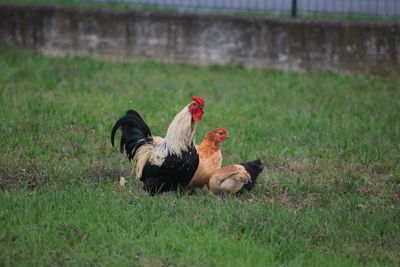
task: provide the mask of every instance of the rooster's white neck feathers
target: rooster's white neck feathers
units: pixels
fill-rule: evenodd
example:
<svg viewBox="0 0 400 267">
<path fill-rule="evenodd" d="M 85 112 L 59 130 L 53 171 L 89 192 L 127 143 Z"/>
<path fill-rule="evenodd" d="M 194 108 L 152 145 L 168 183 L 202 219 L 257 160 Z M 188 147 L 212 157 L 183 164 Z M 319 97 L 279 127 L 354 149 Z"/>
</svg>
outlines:
<svg viewBox="0 0 400 267">
<path fill-rule="evenodd" d="M 141 179 L 143 168 L 147 161 L 156 166 L 161 166 L 167 156 L 174 155 L 180 157 L 183 151 L 187 151 L 192 144 L 195 145 L 195 141 L 196 123 L 192 121 L 192 116 L 189 110 L 189 105 L 177 114 L 168 128 L 166 136 L 163 141 L 159 144 L 154 143 L 141 146 L 136 153 L 133 159 L 134 169 L 135 175 L 137 179 Z"/>
<path fill-rule="evenodd" d="M 167 156 L 169 152 L 170 153 L 180 156 L 182 151 L 187 151 L 189 146 L 194 142 L 196 122 L 195 124 L 192 120 L 192 116 L 187 105 L 182 111 L 177 114 L 167 130 L 167 133 L 163 143 L 161 144 L 161 148 L 163 156 Z"/>
</svg>

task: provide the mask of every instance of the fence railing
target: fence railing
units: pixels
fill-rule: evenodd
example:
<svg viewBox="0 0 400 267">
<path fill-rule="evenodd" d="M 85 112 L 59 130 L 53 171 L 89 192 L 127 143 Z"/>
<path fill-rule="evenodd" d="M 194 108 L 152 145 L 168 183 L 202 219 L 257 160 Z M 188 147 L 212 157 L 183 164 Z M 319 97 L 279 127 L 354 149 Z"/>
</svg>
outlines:
<svg viewBox="0 0 400 267">
<path fill-rule="evenodd" d="M 90 0 L 91 2 L 106 3 L 110 2 L 147 7 L 176 9 L 178 11 L 218 12 L 241 13 L 254 13 L 279 16 L 308 16 L 362 18 L 400 19 L 400 0 L 110 0 Z M 87 2 L 88 0 L 75 0 L 79 2 Z"/>
<path fill-rule="evenodd" d="M 372 20 L 376 19 L 385 20 L 400 20 L 400 0 L 23 0 L 26 2 L 41 3 L 55 3 L 59 2 L 79 4 L 114 5 L 119 5 L 127 7 L 134 7 L 150 9 L 163 9 L 181 12 L 223 13 L 234 13 L 270 16 L 314 17 L 340 18 Z M 19 1 L 17 0 L 5 0 L 8 1 Z"/>
</svg>

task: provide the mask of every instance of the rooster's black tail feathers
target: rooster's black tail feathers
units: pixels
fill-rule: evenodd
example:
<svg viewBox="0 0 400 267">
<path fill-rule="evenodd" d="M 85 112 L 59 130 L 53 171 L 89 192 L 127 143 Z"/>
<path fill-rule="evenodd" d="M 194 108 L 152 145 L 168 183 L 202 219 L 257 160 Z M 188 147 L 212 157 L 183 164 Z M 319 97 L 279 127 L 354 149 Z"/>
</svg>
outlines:
<svg viewBox="0 0 400 267">
<path fill-rule="evenodd" d="M 130 160 L 133 158 L 136 152 L 139 147 L 146 143 L 152 142 L 152 137 L 151 132 L 149 128 L 142 118 L 139 113 L 133 110 L 128 110 L 125 115 L 116 122 L 112 130 L 111 135 L 111 142 L 114 147 L 114 139 L 116 131 L 121 127 L 122 133 L 120 144 L 120 150 L 123 154 L 124 146 L 128 159 Z"/>
</svg>

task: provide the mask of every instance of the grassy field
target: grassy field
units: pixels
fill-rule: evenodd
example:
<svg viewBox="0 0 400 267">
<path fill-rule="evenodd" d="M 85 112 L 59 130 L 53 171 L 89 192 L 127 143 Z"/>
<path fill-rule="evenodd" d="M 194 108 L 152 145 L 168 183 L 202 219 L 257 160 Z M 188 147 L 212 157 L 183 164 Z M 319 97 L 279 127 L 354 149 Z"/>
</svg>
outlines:
<svg viewBox="0 0 400 267">
<path fill-rule="evenodd" d="M 146 62 L 130 64 L 99 61 L 83 58 L 51 58 L 2 47 L 0 54 L 0 265 L 131 265 L 150 266 L 167 265 L 228 266 L 302 265 L 309 266 L 334 265 L 398 265 L 400 261 L 400 79 L 382 79 L 371 77 L 350 77 L 333 74 L 308 74 L 223 67 L 200 68 Z M 191 196 L 168 194 L 155 197 L 148 197 L 130 174 L 130 165 L 126 158 L 110 145 L 109 134 L 113 124 L 127 109 L 134 108 L 142 114 L 155 135 L 164 135 L 174 115 L 188 103 L 192 95 L 202 96 L 206 100 L 205 114 L 198 126 L 197 142 L 210 130 L 222 126 L 226 127 L 231 138 L 223 144 L 224 165 L 261 158 L 267 165 L 254 191 L 240 197 L 217 198 L 201 192 Z M 128 179 L 127 186 L 121 187 L 118 182 L 121 175 Z"/>
</svg>

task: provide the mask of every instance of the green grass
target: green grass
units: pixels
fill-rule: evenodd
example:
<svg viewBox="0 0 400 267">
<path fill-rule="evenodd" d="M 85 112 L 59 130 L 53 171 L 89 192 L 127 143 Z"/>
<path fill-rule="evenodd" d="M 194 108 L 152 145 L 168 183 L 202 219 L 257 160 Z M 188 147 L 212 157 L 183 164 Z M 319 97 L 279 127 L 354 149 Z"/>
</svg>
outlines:
<svg viewBox="0 0 400 267">
<path fill-rule="evenodd" d="M 2 47 L 0 55 L 0 265 L 132 265 L 149 266 L 160 265 L 241 266 L 292 265 L 316 266 L 327 265 L 398 265 L 400 240 L 400 79 L 346 76 L 329 73 L 308 74 L 227 67 L 198 68 L 181 65 L 156 64 L 151 62 L 133 63 L 115 63 L 84 58 L 51 58 Z M 127 109 L 134 108 L 142 114 L 155 135 L 164 135 L 174 115 L 188 103 L 192 95 L 202 96 L 206 101 L 205 114 L 198 126 L 197 142 L 210 130 L 224 125 L 231 137 L 223 145 L 224 165 L 261 158 L 267 165 L 254 191 L 240 197 L 217 198 L 202 192 L 189 196 L 170 194 L 154 197 L 147 196 L 130 174 L 130 165 L 126 158 L 110 145 L 109 135 L 112 125 Z M 119 176 L 126 176 L 129 182 L 124 188 L 118 185 Z"/>
</svg>

